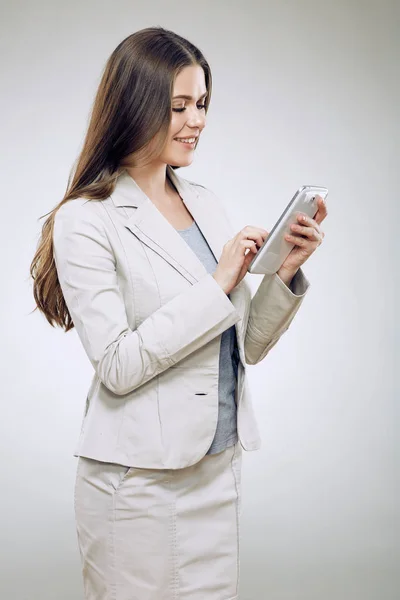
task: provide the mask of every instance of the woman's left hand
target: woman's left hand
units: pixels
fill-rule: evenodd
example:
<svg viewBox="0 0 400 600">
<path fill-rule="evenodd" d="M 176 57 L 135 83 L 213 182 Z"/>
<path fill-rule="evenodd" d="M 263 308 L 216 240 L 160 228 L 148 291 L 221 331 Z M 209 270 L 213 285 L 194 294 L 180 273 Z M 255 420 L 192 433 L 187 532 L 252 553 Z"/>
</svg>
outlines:
<svg viewBox="0 0 400 600">
<path fill-rule="evenodd" d="M 309 258 L 322 242 L 325 235 L 320 226 L 320 224 L 328 215 L 325 201 L 319 196 L 317 196 L 317 201 L 318 211 L 313 219 L 301 212 L 297 218 L 298 223 L 291 225 L 291 234 L 286 234 L 285 239 L 290 242 L 296 244 L 279 269 L 280 272 L 287 273 L 294 275 L 302 264 Z"/>
</svg>

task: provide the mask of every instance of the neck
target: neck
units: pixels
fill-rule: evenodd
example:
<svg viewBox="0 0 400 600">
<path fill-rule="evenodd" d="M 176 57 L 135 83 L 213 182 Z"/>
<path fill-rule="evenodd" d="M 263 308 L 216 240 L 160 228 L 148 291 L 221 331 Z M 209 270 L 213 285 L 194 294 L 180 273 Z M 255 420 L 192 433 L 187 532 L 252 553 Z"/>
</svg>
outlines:
<svg viewBox="0 0 400 600">
<path fill-rule="evenodd" d="M 167 165 L 164 163 L 156 165 L 152 164 L 141 167 L 126 167 L 126 169 L 129 174 L 143 191 L 151 200 L 163 198 L 171 196 L 171 192 L 175 190 L 167 175 Z"/>
</svg>

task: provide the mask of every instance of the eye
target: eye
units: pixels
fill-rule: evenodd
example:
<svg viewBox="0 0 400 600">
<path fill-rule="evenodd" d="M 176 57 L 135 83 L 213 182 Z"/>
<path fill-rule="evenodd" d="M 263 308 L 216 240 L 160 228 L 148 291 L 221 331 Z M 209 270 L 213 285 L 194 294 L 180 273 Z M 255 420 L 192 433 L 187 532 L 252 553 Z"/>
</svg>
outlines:
<svg viewBox="0 0 400 600">
<path fill-rule="evenodd" d="M 182 112 L 187 109 L 185 107 L 183 108 L 173 108 L 172 110 L 175 112 Z M 202 105 L 197 105 L 197 107 L 201 110 L 205 108 L 205 104 L 200 104 Z"/>
</svg>

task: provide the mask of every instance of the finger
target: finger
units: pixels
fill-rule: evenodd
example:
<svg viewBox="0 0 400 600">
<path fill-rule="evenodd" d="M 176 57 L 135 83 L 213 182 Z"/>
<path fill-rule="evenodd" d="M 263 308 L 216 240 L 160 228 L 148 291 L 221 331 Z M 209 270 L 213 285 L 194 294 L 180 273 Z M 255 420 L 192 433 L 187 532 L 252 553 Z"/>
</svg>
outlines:
<svg viewBox="0 0 400 600">
<path fill-rule="evenodd" d="M 255 234 L 261 235 L 263 241 L 269 235 L 268 231 L 262 228 L 249 225 L 245 227 L 236 235 L 241 238 L 249 238 L 254 239 L 253 236 Z"/>
<path fill-rule="evenodd" d="M 241 279 L 247 271 L 248 267 L 254 256 L 255 255 L 251 252 L 248 252 L 245 256 L 243 263 L 242 268 L 240 272 L 239 279 Z"/>
<path fill-rule="evenodd" d="M 307 238 L 296 235 L 290 234 L 285 234 L 285 239 L 289 242 L 294 244 L 299 247 L 306 248 L 310 246 L 311 241 Z"/>
<path fill-rule="evenodd" d="M 243 264 L 243 265 L 240 271 L 237 279 L 236 284 L 242 280 L 246 274 L 248 269 L 248 265 Z"/>
<path fill-rule="evenodd" d="M 254 255 L 255 254 L 256 254 L 258 250 L 255 244 L 254 243 L 253 247 L 250 247 L 248 252 L 245 255 L 245 261 L 251 261 Z"/>
<path fill-rule="evenodd" d="M 247 239 L 254 240 L 257 244 L 258 247 L 261 247 L 269 234 L 267 230 L 260 227 L 253 227 L 249 225 L 240 231 L 239 239 Z"/>
<path fill-rule="evenodd" d="M 315 228 L 320 235 L 322 235 L 322 231 L 317 221 L 307 215 L 301 214 L 299 214 L 297 218 L 298 221 L 302 226 L 307 227 Z"/>
<path fill-rule="evenodd" d="M 264 235 L 268 235 L 268 231 L 263 228 L 259 228 L 261 227 L 251 225 L 247 225 L 240 231 L 245 232 L 252 230 L 258 231 L 262 234 Z"/>
<path fill-rule="evenodd" d="M 292 234 L 294 234 L 303 235 L 310 239 L 317 240 L 321 238 L 323 233 L 319 231 L 319 227 L 318 229 L 311 226 L 303 226 L 296 224 L 292 224 L 290 228 Z"/>
<path fill-rule="evenodd" d="M 315 221 L 319 224 L 320 223 L 326 218 L 327 214 L 327 207 L 326 202 L 322 197 L 317 195 L 316 198 L 317 198 L 317 202 L 318 210 L 315 216 L 314 217 Z"/>
<path fill-rule="evenodd" d="M 266 236 L 260 232 L 265 230 L 256 229 L 248 227 L 249 228 L 245 228 L 238 233 L 236 237 L 238 242 L 246 239 L 254 241 L 259 248 L 263 244 Z"/>
<path fill-rule="evenodd" d="M 249 249 L 253 253 L 257 252 L 257 248 L 256 244 L 254 240 L 244 239 L 240 239 L 242 240 L 237 240 L 236 244 L 234 244 L 234 246 L 233 250 L 241 255 L 243 255 L 246 250 Z"/>
</svg>

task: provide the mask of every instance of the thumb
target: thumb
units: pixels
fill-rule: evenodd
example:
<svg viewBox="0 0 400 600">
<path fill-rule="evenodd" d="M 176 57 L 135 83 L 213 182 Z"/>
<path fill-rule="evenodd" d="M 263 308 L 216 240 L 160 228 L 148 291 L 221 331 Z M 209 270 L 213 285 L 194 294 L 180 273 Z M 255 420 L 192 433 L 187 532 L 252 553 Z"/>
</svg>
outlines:
<svg viewBox="0 0 400 600">
<path fill-rule="evenodd" d="M 249 249 L 249 250 L 245 256 L 244 259 L 244 265 L 248 266 L 249 264 L 256 254 L 252 249 Z M 253 246 L 256 247 L 256 245 Z"/>
<path fill-rule="evenodd" d="M 255 254 L 252 250 L 249 250 L 245 256 L 239 276 L 240 280 L 244 277 L 247 272 L 248 267 Z"/>
</svg>

